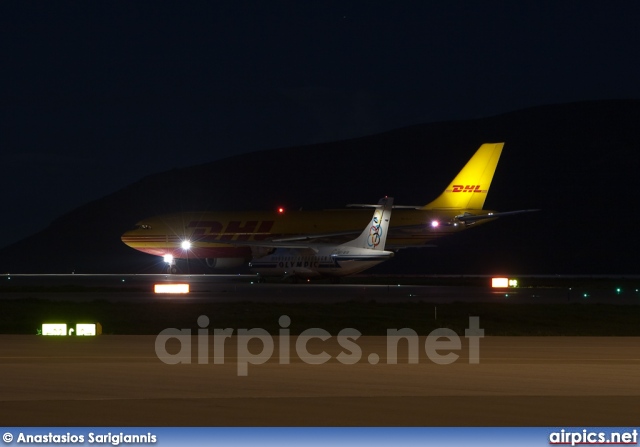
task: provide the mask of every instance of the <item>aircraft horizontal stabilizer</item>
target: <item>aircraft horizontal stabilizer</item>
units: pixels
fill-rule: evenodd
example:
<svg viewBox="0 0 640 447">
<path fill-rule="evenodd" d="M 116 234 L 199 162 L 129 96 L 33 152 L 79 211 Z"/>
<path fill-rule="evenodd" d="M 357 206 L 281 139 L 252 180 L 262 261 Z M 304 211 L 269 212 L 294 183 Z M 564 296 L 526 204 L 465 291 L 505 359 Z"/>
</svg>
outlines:
<svg viewBox="0 0 640 447">
<path fill-rule="evenodd" d="M 462 222 L 469 223 L 487 219 L 492 219 L 507 216 L 525 213 L 541 211 L 538 209 L 529 209 L 527 210 L 519 210 L 506 212 L 492 213 L 476 215 L 466 212 L 463 214 L 455 216 L 455 219 Z"/>
</svg>

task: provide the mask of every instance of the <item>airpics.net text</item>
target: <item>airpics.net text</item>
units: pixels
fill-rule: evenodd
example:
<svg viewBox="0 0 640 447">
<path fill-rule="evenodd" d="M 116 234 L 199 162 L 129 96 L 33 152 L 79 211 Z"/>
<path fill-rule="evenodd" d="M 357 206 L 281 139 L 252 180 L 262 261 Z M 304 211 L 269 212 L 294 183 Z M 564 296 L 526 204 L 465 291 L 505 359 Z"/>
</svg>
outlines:
<svg viewBox="0 0 640 447">
<path fill-rule="evenodd" d="M 234 328 L 216 329 L 208 329 L 209 319 L 205 314 L 196 319 L 199 327 L 196 337 L 192 337 L 191 329 L 167 328 L 160 332 L 155 339 L 155 354 L 163 363 L 171 365 L 192 363 L 192 338 L 197 339 L 197 364 L 209 364 L 209 340 L 213 338 L 213 364 L 225 364 L 225 347 L 230 348 L 226 341 L 234 337 L 237 342 L 236 346 L 237 376 L 247 376 L 249 365 L 262 365 L 274 356 L 276 342 L 271 334 L 263 328 L 239 329 L 234 336 Z M 387 329 L 386 338 L 386 364 L 397 364 L 399 344 L 406 342 L 407 356 L 406 361 L 410 364 L 418 364 L 420 357 L 420 339 L 424 337 L 424 352 L 430 361 L 439 365 L 446 365 L 456 362 L 460 356 L 456 351 L 462 351 L 462 342 L 460 336 L 453 330 L 446 328 L 439 328 L 432 331 L 425 337 L 419 336 L 415 330 L 409 328 Z M 326 342 L 333 337 L 328 331 L 320 328 L 308 328 L 296 336 L 290 335 L 291 318 L 283 314 L 278 321 L 280 326 L 277 343 L 278 347 L 277 362 L 282 365 L 291 363 L 291 342 L 295 341 L 295 353 L 302 362 L 312 365 L 324 364 L 334 357 L 322 349 L 319 353 L 317 347 L 309 351 L 309 342 L 313 340 Z M 356 328 L 345 328 L 338 332 L 336 340 L 341 350 L 334 358 L 339 362 L 346 365 L 354 365 L 362 360 L 363 352 L 357 341 L 363 335 Z M 484 329 L 479 328 L 479 317 L 471 316 L 464 337 L 468 339 L 468 364 L 476 364 L 480 363 L 480 338 L 484 338 Z M 368 363 L 374 365 L 380 362 L 380 356 L 376 353 L 370 353 L 367 357 Z M 177 352 L 169 352 L 167 344 L 179 345 Z M 256 345 L 261 349 L 256 353 Z"/>
</svg>

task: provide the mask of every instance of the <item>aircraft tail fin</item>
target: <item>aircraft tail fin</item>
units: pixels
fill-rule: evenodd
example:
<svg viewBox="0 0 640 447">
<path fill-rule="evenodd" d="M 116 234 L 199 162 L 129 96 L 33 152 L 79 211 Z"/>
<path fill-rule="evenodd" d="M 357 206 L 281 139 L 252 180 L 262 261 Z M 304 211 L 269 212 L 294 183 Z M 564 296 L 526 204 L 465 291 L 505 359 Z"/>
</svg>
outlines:
<svg viewBox="0 0 640 447">
<path fill-rule="evenodd" d="M 440 196 L 433 201 L 420 208 L 426 210 L 437 209 L 482 209 L 502 150 L 504 143 L 486 143 L 481 146 Z"/>
<path fill-rule="evenodd" d="M 355 247 L 377 250 L 384 250 L 389 226 L 393 203 L 393 198 L 389 197 L 383 197 L 378 203 L 371 220 L 359 237 L 342 245 L 344 246 Z"/>
</svg>

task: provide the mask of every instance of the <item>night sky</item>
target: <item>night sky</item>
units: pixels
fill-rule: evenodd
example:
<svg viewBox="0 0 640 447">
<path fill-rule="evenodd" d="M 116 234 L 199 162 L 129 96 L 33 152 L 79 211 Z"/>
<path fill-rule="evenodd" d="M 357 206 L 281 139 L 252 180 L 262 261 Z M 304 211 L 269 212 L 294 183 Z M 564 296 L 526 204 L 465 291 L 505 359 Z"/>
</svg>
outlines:
<svg viewBox="0 0 640 447">
<path fill-rule="evenodd" d="M 152 173 L 209 162 L 232 155 L 271 148 L 301 145 L 367 135 L 413 124 L 484 117 L 538 105 L 597 99 L 640 98 L 640 67 L 638 63 L 640 2 L 552 1 L 324 2 L 209 2 L 116 1 L 110 2 L 2 2 L 0 6 L 1 60 L 0 183 L 3 194 L 3 217 L 0 221 L 0 248 L 45 228 L 51 220 L 80 206 L 114 192 Z"/>
</svg>

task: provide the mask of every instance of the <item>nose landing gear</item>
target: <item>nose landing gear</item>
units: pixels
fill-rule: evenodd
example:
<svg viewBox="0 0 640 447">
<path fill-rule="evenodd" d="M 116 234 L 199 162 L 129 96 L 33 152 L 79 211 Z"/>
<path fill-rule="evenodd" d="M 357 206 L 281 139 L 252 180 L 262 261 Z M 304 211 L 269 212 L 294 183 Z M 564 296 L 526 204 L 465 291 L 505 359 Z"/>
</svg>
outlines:
<svg viewBox="0 0 640 447">
<path fill-rule="evenodd" d="M 168 254 L 164 256 L 164 260 L 167 265 L 166 268 L 166 273 L 171 274 L 177 274 L 179 271 L 177 267 L 176 262 L 174 258 L 171 254 Z"/>
</svg>

